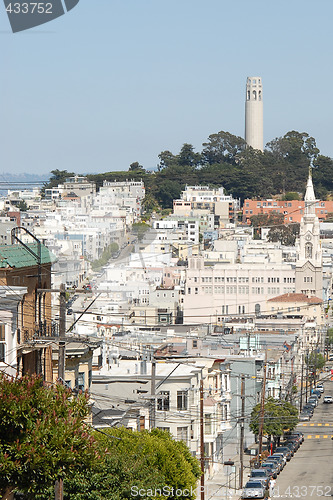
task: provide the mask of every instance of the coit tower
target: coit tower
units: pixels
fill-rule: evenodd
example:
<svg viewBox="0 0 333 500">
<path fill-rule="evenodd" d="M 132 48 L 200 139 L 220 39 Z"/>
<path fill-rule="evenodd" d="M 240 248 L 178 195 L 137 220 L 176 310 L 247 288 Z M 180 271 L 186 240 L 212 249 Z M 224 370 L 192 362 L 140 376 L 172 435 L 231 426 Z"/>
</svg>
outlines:
<svg viewBox="0 0 333 500">
<path fill-rule="evenodd" d="M 247 77 L 246 86 L 245 120 L 245 140 L 248 146 L 258 150 L 263 151 L 263 94 L 262 81 L 261 77 Z"/>
</svg>

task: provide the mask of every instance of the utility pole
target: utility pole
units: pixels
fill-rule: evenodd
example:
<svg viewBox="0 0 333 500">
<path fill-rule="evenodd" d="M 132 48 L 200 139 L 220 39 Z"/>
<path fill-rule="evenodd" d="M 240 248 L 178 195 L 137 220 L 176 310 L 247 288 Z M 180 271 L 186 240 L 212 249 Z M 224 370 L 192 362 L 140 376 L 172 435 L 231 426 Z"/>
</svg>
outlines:
<svg viewBox="0 0 333 500">
<path fill-rule="evenodd" d="M 59 344 L 58 367 L 58 379 L 63 383 L 65 379 L 65 346 L 66 324 L 66 295 L 65 288 L 64 284 L 61 284 L 60 289 L 60 303 L 59 326 Z"/>
<path fill-rule="evenodd" d="M 204 438 L 204 424 L 203 399 L 204 395 L 203 390 L 203 381 L 201 378 L 200 385 L 200 450 L 201 476 L 201 497 L 200 495 L 201 500 L 205 500 L 205 481 L 204 477 L 205 469 L 205 461 Z"/>
<path fill-rule="evenodd" d="M 65 288 L 64 284 L 60 284 L 60 300 L 59 323 L 59 342 L 58 365 L 58 381 L 63 384 L 65 380 L 65 346 L 66 324 L 66 295 Z M 55 500 L 63 500 L 63 479 L 61 478 L 56 481 L 55 486 Z"/>
<path fill-rule="evenodd" d="M 154 428 L 156 424 L 155 420 L 156 410 L 155 394 L 156 390 L 156 361 L 154 355 L 154 353 L 152 353 L 151 364 L 151 412 L 151 416 L 150 429 Z"/>
<path fill-rule="evenodd" d="M 309 370 L 309 357 L 308 350 L 307 348 L 306 355 L 306 383 L 305 398 L 306 404 L 308 400 L 308 388 Z"/>
<path fill-rule="evenodd" d="M 245 377 L 243 374 L 241 377 L 241 416 L 240 443 L 240 460 L 239 481 L 239 489 L 243 489 L 243 472 L 244 466 L 243 462 L 244 444 L 244 429 L 245 407 Z"/>
<path fill-rule="evenodd" d="M 301 373 L 301 385 L 300 402 L 300 411 L 302 410 L 303 402 L 303 380 L 304 362 L 304 353 L 302 353 Z"/>
<path fill-rule="evenodd" d="M 316 386 L 317 374 L 317 357 L 318 345 L 319 341 L 318 340 L 315 352 L 314 370 L 313 373 L 313 388 L 314 390 Z"/>
<path fill-rule="evenodd" d="M 263 430 L 264 424 L 264 417 L 265 401 L 266 379 L 267 356 L 267 345 L 266 347 L 265 356 L 264 367 L 264 371 L 262 389 L 261 399 L 261 403 L 259 419 L 259 447 L 258 451 L 259 455 L 259 462 L 261 465 L 262 451 Z"/>
</svg>

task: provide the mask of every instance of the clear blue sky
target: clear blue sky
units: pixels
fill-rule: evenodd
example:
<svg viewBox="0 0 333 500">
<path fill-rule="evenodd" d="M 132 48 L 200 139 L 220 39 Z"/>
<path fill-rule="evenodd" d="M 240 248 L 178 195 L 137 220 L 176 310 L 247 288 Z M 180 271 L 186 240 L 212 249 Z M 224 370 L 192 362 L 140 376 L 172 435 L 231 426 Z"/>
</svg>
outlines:
<svg viewBox="0 0 333 500">
<path fill-rule="evenodd" d="M 131 162 L 138 161 L 147 169 L 154 168 L 158 162 L 158 154 L 165 149 L 177 154 L 183 143 L 189 142 L 199 151 L 210 134 L 223 130 L 244 136 L 244 104 L 246 76 L 262 76 L 264 89 L 264 143 L 293 130 L 304 131 L 315 137 L 322 154 L 333 156 L 332 123 L 333 68 L 332 63 L 332 38 L 333 0 L 278 0 L 80 0 L 79 4 L 69 13 L 41 27 L 12 35 L 2 0 L 0 5 L 1 123 L 1 172 L 19 173 L 24 172 L 45 174 L 56 168 L 70 170 L 80 173 L 126 170 Z"/>
</svg>

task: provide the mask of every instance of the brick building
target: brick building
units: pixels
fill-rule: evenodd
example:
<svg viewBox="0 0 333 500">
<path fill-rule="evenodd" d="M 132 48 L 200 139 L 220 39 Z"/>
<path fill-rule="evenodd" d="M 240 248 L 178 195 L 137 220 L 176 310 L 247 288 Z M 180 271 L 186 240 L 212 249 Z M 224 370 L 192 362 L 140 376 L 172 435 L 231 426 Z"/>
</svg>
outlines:
<svg viewBox="0 0 333 500">
<path fill-rule="evenodd" d="M 13 287 L 26 287 L 26 292 L 19 304 L 19 319 L 17 331 L 17 368 L 19 373 L 43 373 L 46 380 L 52 380 L 51 361 L 51 351 L 50 344 L 44 341 L 43 339 L 54 334 L 51 322 L 51 293 L 38 293 L 38 288 L 45 289 L 51 289 L 51 266 L 55 258 L 44 245 L 40 244 L 40 262 L 38 266 L 38 242 L 24 245 L 19 244 L 9 245 L 0 245 L 0 286 L 4 287 L 9 290 L 13 290 Z"/>
<path fill-rule="evenodd" d="M 297 200 L 285 201 L 272 199 L 258 200 L 245 199 L 243 206 L 243 222 L 250 224 L 250 219 L 253 215 L 277 213 L 283 214 L 285 223 L 293 223 L 297 222 L 300 223 L 304 214 L 305 202 Z M 333 213 L 333 201 L 328 201 L 314 200 L 315 208 L 315 213 L 320 221 L 324 221 L 329 213 Z"/>
</svg>

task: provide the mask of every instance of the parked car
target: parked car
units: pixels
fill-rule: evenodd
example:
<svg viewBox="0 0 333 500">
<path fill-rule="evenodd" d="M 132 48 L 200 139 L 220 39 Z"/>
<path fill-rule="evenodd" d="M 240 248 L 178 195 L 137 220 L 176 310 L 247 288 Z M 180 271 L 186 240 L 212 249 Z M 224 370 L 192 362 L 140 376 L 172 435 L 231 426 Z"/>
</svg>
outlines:
<svg viewBox="0 0 333 500">
<path fill-rule="evenodd" d="M 260 469 L 252 469 L 250 476 L 252 480 L 253 477 L 253 479 L 261 481 L 263 485 L 267 488 L 268 487 L 269 477 L 266 470 L 262 468 L 258 468 Z"/>
<path fill-rule="evenodd" d="M 254 499 L 252 498 L 264 499 L 268 498 L 268 490 L 264 487 L 260 481 L 251 480 L 246 483 L 241 496 L 242 499 Z"/>
<path fill-rule="evenodd" d="M 285 466 L 287 461 L 286 457 L 284 453 L 280 453 L 274 452 L 274 454 L 270 456 L 275 457 L 280 457 L 278 458 L 282 459 L 283 463 L 283 467 Z"/>
<path fill-rule="evenodd" d="M 314 407 L 317 407 L 318 405 L 318 398 L 314 397 L 311 396 L 308 400 L 308 404 L 314 405 Z"/>
<path fill-rule="evenodd" d="M 288 447 L 290 450 L 293 457 L 294 453 L 298 450 L 298 444 L 292 441 L 289 441 L 282 443 L 284 447 Z"/>
<path fill-rule="evenodd" d="M 299 420 L 300 422 L 305 421 L 310 421 L 311 417 L 311 415 L 307 412 L 301 412 L 299 416 Z"/>
<path fill-rule="evenodd" d="M 317 395 L 319 399 L 320 397 L 321 399 L 321 394 L 322 394 L 320 390 L 316 389 L 312 390 L 311 396 L 313 395 Z"/>
<path fill-rule="evenodd" d="M 302 442 L 301 439 L 301 437 L 296 437 L 296 436 L 294 437 L 285 437 L 285 443 L 287 443 L 287 445 L 290 443 L 294 445 L 296 451 L 298 450 Z"/>
<path fill-rule="evenodd" d="M 286 436 L 290 436 L 291 437 L 295 436 L 299 438 L 301 443 L 305 442 L 304 441 L 304 433 L 300 431 L 292 431 L 292 433 L 286 435 Z"/>
<path fill-rule="evenodd" d="M 324 392 L 324 388 L 323 384 L 317 384 L 316 389 L 317 390 L 318 390 L 322 393 Z"/>
<path fill-rule="evenodd" d="M 309 402 L 305 404 L 302 409 L 302 412 L 307 411 L 311 413 L 312 414 L 313 414 L 315 406 L 315 404 L 313 403 L 309 403 Z"/>
<path fill-rule="evenodd" d="M 292 456 L 292 454 L 288 447 L 283 447 L 279 446 L 281 447 L 276 448 L 275 453 L 283 453 L 285 456 L 287 461 L 290 461 Z"/>
<path fill-rule="evenodd" d="M 266 470 L 265 471 L 269 478 L 272 478 L 276 479 L 279 472 L 279 467 L 276 463 L 272 462 L 264 462 L 261 464 L 261 468 Z"/>
<path fill-rule="evenodd" d="M 323 403 L 332 404 L 333 402 L 333 397 L 331 396 L 325 396 L 323 399 Z"/>
<path fill-rule="evenodd" d="M 298 431 L 293 431 L 291 432 L 287 432 L 285 435 L 285 439 L 294 438 L 298 440 L 301 445 L 304 441 L 304 435 L 302 432 Z"/>
<path fill-rule="evenodd" d="M 277 456 L 275 457 L 270 456 L 265 459 L 265 463 L 275 463 L 278 468 L 278 472 L 279 474 L 284 467 L 284 462 L 282 458 Z"/>
</svg>

